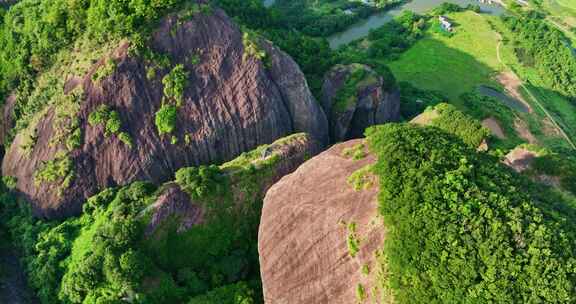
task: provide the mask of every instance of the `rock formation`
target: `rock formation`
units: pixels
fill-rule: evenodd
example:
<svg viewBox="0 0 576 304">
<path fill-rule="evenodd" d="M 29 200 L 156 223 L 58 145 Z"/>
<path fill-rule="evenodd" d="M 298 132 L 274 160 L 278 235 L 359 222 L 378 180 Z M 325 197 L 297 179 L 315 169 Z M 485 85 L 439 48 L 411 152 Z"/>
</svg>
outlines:
<svg viewBox="0 0 576 304">
<path fill-rule="evenodd" d="M 13 113 L 16 100 L 16 95 L 10 95 L 6 100 L 5 104 L 0 107 L 0 146 L 4 146 L 9 137 L 10 130 L 14 127 Z"/>
<path fill-rule="evenodd" d="M 353 64 L 351 65 L 338 65 L 328 72 L 322 88 L 322 105 L 329 119 L 331 141 L 335 142 L 362 137 L 365 129 L 369 126 L 399 120 L 400 98 L 398 89 L 386 91 L 383 87 L 385 83 L 382 77 L 366 65 Z"/>
<path fill-rule="evenodd" d="M 365 291 L 366 297 L 372 298 L 376 289 L 380 300 L 382 291 L 375 286 L 373 278 L 380 272 L 375 256 L 383 241 L 385 231 L 377 214 L 378 183 L 366 168 L 375 162 L 375 156 L 367 154 L 362 140 L 354 140 L 335 146 L 306 162 L 293 173 L 284 177 L 266 193 L 259 231 L 259 253 L 265 303 L 269 304 L 316 303 L 345 304 L 356 303 L 359 289 Z M 352 248 L 351 243 L 356 243 L 357 248 Z M 367 174 L 354 174 L 363 171 Z"/>
<path fill-rule="evenodd" d="M 79 94 L 81 99 L 78 110 L 80 146 L 67 150 L 65 140 L 58 140 L 58 113 L 55 102 L 46 106 L 27 129 L 19 132 L 7 152 L 2 165 L 3 175 L 17 177 L 17 189 L 31 202 L 36 215 L 50 218 L 63 217 L 79 213 L 84 200 L 102 188 L 125 184 L 137 180 L 149 180 L 157 184 L 169 180 L 177 169 L 183 167 L 229 160 L 243 152 L 295 132 L 306 132 L 323 145 L 328 142 L 328 127 L 325 115 L 310 93 L 303 75 L 294 61 L 271 44 L 257 37 L 248 37 L 219 9 L 215 8 L 184 17 L 175 14 L 164 19 L 148 43 L 150 51 L 170 59 L 169 67 L 162 67 L 134 50 L 129 42 L 124 41 L 110 53 L 92 66 L 86 75 L 61 75 L 68 80 L 62 89 L 68 95 Z M 174 131 L 170 134 L 160 135 L 155 124 L 155 115 L 167 100 L 163 78 L 178 65 L 182 65 L 187 75 L 183 95 L 177 109 Z M 103 104 L 118 115 L 124 137 L 109 133 L 105 125 L 93 125 L 88 122 L 91 114 L 101 108 Z M 37 178 L 38 172 L 44 168 L 52 169 L 44 178 Z M 112 69 L 109 75 L 100 76 L 105 69 Z"/>
<path fill-rule="evenodd" d="M 537 153 L 525 148 L 520 147 L 516 147 L 516 148 L 510 151 L 505 157 L 502 162 L 507 166 L 511 168 L 516 172 L 521 173 L 531 168 L 532 162 L 533 164 L 534 159 L 538 157 Z"/>
<path fill-rule="evenodd" d="M 269 145 L 264 145 L 246 155 L 241 156 L 237 159 L 220 166 L 225 175 L 229 177 L 231 182 L 229 186 L 232 191 L 234 203 L 238 205 L 250 204 L 261 199 L 269 188 L 282 177 L 292 172 L 310 157 L 320 152 L 321 145 L 306 134 L 300 133 L 280 139 Z M 152 206 L 152 214 L 151 219 L 146 229 L 146 234 L 150 236 L 167 220 L 178 223 L 177 232 L 182 233 L 194 226 L 205 223 L 206 215 L 201 202 L 193 201 L 188 194 L 181 190 L 177 183 L 173 182 L 166 185 L 156 201 Z M 252 192 L 248 191 L 242 185 L 249 181 L 244 173 L 248 170 L 255 171 L 264 170 L 270 170 L 263 178 L 258 178 L 257 185 Z"/>
</svg>

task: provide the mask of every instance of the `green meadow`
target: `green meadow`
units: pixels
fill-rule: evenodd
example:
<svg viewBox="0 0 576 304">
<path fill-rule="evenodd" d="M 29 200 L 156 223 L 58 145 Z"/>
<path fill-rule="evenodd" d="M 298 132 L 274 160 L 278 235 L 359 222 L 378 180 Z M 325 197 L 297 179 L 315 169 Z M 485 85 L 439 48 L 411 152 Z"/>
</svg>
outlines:
<svg viewBox="0 0 576 304">
<path fill-rule="evenodd" d="M 401 55 L 399 59 L 389 64 L 392 71 L 398 80 L 409 82 L 415 86 L 423 89 L 439 91 L 449 98 L 453 102 L 458 102 L 461 94 L 472 91 L 478 86 L 484 84 L 494 86 L 499 86 L 494 79 L 495 73 L 504 69 L 503 65 L 498 62 L 497 54 L 498 36 L 491 27 L 487 17 L 470 11 L 447 15 L 455 25 L 454 33 L 450 36 L 435 30 L 431 31 L 411 48 Z"/>
</svg>

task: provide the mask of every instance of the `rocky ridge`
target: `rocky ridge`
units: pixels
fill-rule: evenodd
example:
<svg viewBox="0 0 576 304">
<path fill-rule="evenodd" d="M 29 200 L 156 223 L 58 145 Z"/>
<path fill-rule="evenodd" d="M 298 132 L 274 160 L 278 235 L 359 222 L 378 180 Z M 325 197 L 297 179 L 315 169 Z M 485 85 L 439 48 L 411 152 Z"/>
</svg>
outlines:
<svg viewBox="0 0 576 304">
<path fill-rule="evenodd" d="M 2 166 L 3 175 L 17 178 L 17 190 L 31 202 L 35 215 L 50 218 L 64 217 L 80 213 L 83 200 L 105 187 L 127 184 L 136 180 L 148 180 L 158 184 L 169 180 L 177 169 L 183 167 L 229 160 L 243 152 L 295 132 L 307 132 L 322 145 L 328 142 L 327 122 L 323 112 L 310 93 L 303 75 L 294 61 L 280 50 L 259 38 L 246 36 L 220 9 L 214 8 L 207 12 L 201 12 L 185 17 L 175 14 L 164 19 L 148 44 L 152 54 L 161 54 L 170 60 L 169 66 L 165 67 L 132 51 L 130 43 L 124 41 L 90 68 L 85 75 L 65 75 L 66 82 L 62 88 L 65 98 L 74 95 L 79 99 L 77 112 L 79 145 L 72 149 L 67 148 L 65 140 L 58 140 L 59 111 L 55 101 L 39 112 L 29 127 L 18 133 L 6 153 Z M 155 115 L 166 101 L 165 78 L 176 65 L 182 65 L 186 73 L 186 85 L 177 109 L 174 132 L 160 135 L 155 124 Z M 103 106 L 118 115 L 124 137 L 108 132 L 108 125 L 91 125 L 89 116 Z"/>
</svg>

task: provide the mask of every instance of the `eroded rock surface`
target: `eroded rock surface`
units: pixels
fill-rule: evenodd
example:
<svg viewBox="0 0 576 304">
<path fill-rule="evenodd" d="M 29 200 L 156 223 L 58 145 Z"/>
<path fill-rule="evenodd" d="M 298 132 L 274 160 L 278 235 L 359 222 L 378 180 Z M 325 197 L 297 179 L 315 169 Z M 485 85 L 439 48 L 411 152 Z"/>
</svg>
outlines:
<svg viewBox="0 0 576 304">
<path fill-rule="evenodd" d="M 531 168 L 532 163 L 537 156 L 537 153 L 527 149 L 521 147 L 517 147 L 511 151 L 507 154 L 503 161 L 504 164 L 511 168 L 516 172 L 521 173 Z"/>
<path fill-rule="evenodd" d="M 10 95 L 5 101 L 4 105 L 0 106 L 0 146 L 4 146 L 9 137 L 9 132 L 14 126 L 13 112 L 16 100 L 16 95 Z"/>
<path fill-rule="evenodd" d="M 322 105 L 329 119 L 331 141 L 335 142 L 362 137 L 365 129 L 370 126 L 400 120 L 400 95 L 397 89 L 386 90 L 382 87 L 385 85 L 383 78 L 366 65 L 352 64 L 350 65 L 338 65 L 329 71 L 325 78 L 322 90 Z"/>
<path fill-rule="evenodd" d="M 278 140 L 271 144 L 263 146 L 221 166 L 223 173 L 229 177 L 231 193 L 235 203 L 241 210 L 247 207 L 242 204 L 251 204 L 256 201 L 260 201 L 268 189 L 283 176 L 292 172 L 310 157 L 317 154 L 322 146 L 317 141 L 312 139 L 308 135 L 300 133 Z M 151 236 L 167 220 L 178 225 L 177 233 L 185 232 L 194 226 L 205 223 L 208 218 L 201 201 L 192 201 L 190 196 L 179 187 L 177 183 L 173 182 L 167 185 L 152 206 L 151 219 L 146 229 L 146 235 Z M 250 165 L 252 171 L 271 170 L 264 178 L 258 180 L 256 187 L 248 191 L 245 187 L 246 178 L 244 174 Z M 262 166 L 271 166 L 266 169 Z"/>
<path fill-rule="evenodd" d="M 378 266 L 375 260 L 375 251 L 381 247 L 385 231 L 377 214 L 377 198 L 378 188 L 376 184 L 356 190 L 348 180 L 349 176 L 375 162 L 375 157 L 370 154 L 359 160 L 354 160 L 347 151 L 365 149 L 361 140 L 353 140 L 333 147 L 306 162 L 293 173 L 284 177 L 266 193 L 259 232 L 259 252 L 265 302 L 269 304 L 316 303 L 347 304 L 356 303 L 358 286 L 362 285 L 367 294 L 371 293 L 374 275 Z M 353 254 L 347 243 L 354 225 L 354 238 L 359 241 L 358 251 Z M 370 274 L 362 274 L 362 267 L 369 269 Z"/>
<path fill-rule="evenodd" d="M 258 43 L 267 56 L 260 59 L 248 52 L 240 29 L 218 8 L 206 13 L 198 13 L 184 20 L 175 15 L 165 18 L 148 44 L 155 53 L 166 55 L 171 61 L 171 68 L 159 68 L 155 74 L 150 72 L 151 64 L 132 52 L 128 43 L 124 42 L 110 54 L 95 64 L 87 75 L 62 75 L 68 80 L 62 90 L 70 94 L 79 91 L 82 99 L 78 115 L 82 146 L 66 152 L 65 142 L 50 143 L 56 135 L 57 116 L 53 105 L 45 109 L 30 129 L 34 131 L 33 146 L 24 151 L 31 132 L 20 132 L 7 152 L 2 165 L 3 175 L 17 177 L 17 189 L 31 202 L 36 215 L 51 218 L 65 217 L 79 213 L 84 200 L 102 188 L 125 184 L 137 180 L 148 180 L 158 184 L 169 180 L 177 168 L 229 160 L 243 152 L 295 132 L 306 132 L 323 145 L 328 141 L 328 128 L 325 115 L 310 93 L 305 80 L 296 63 L 284 53 L 265 41 Z M 188 75 L 182 103 L 177 112 L 176 127 L 172 134 L 160 136 L 155 124 L 155 113 L 160 109 L 164 96 L 162 79 L 176 64 L 182 64 Z M 119 114 L 123 131 L 129 135 L 133 143 L 132 148 L 125 144 L 115 135 L 106 135 L 103 126 L 88 125 L 88 116 L 104 103 Z M 52 182 L 35 182 L 35 173 L 49 161 L 66 160 L 74 167 Z M 96 82 L 94 75 L 111 59 L 116 63 L 111 74 Z"/>
</svg>

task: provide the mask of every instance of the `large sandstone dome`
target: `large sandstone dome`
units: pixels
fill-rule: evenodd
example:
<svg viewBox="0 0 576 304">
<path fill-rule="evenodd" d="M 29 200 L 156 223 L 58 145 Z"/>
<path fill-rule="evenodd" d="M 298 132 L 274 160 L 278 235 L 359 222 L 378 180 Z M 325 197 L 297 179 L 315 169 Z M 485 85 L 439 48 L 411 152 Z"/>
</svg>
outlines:
<svg viewBox="0 0 576 304">
<path fill-rule="evenodd" d="M 121 41 L 82 74 L 71 73 L 59 76 L 62 80 L 62 86 L 56 88 L 62 98 L 51 102 L 31 119 L 29 125 L 18 133 L 6 153 L 2 166 L 3 175 L 16 178 L 18 191 L 31 201 L 36 215 L 52 218 L 79 214 L 83 200 L 106 187 L 123 185 L 136 180 L 148 180 L 159 183 L 169 180 L 178 168 L 229 160 L 243 152 L 295 132 L 306 132 L 323 145 L 328 142 L 327 120 L 321 108 L 311 95 L 304 77 L 296 63 L 287 55 L 263 39 L 244 33 L 219 9 L 211 9 L 188 16 L 173 15 L 163 20 L 148 43 L 149 54 L 136 53 L 130 42 Z M 166 134 L 160 134 L 157 114 L 166 103 L 172 103 L 175 127 Z M 185 86 L 178 102 L 170 101 L 179 92 L 166 81 L 167 76 L 179 68 L 180 76 L 185 75 Z M 117 123 L 116 128 L 100 121 L 113 116 Z M 67 140 L 73 136 L 78 145 L 70 145 Z M 94 112 L 103 114 L 93 119 L 89 119 Z M 71 128 L 60 128 L 62 124 L 75 125 Z M 66 105 L 70 98 L 76 101 Z"/>
<path fill-rule="evenodd" d="M 352 140 L 335 146 L 304 163 L 293 173 L 284 177 L 266 193 L 259 232 L 259 250 L 265 303 L 273 304 L 307 303 L 324 304 L 347 304 L 356 303 L 359 295 L 363 291 L 366 298 L 381 304 L 381 299 L 386 298 L 386 291 L 376 284 L 374 278 L 382 273 L 376 260 L 378 251 L 382 244 L 385 231 L 377 214 L 377 203 L 378 186 L 375 178 L 366 169 L 377 160 L 374 156 L 368 154 L 363 140 Z"/>
</svg>

